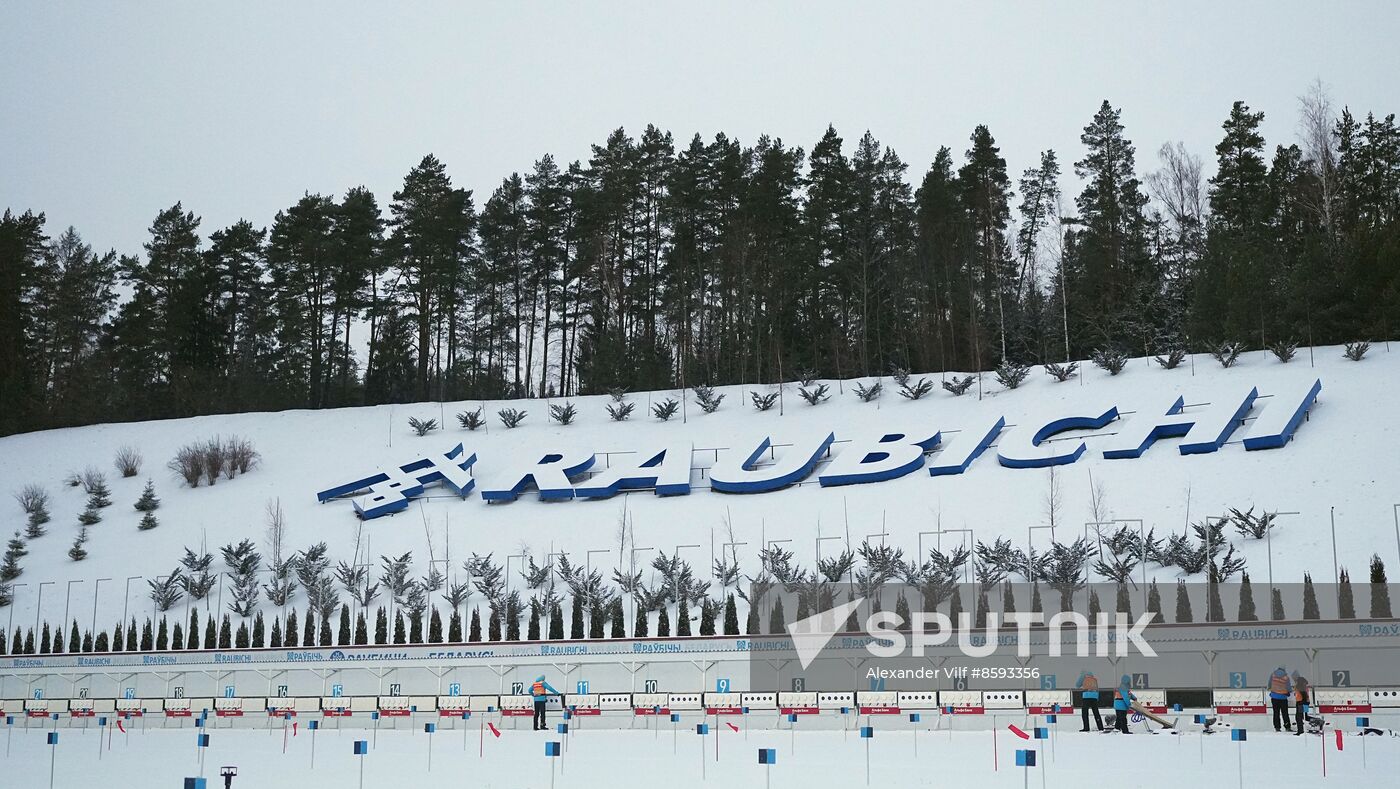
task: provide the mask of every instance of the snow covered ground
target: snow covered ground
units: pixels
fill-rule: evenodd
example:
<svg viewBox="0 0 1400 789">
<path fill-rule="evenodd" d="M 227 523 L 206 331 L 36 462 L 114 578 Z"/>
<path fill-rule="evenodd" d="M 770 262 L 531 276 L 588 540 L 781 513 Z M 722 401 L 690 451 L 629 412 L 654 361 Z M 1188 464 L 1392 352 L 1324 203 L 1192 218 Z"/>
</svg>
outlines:
<svg viewBox="0 0 1400 789">
<path fill-rule="evenodd" d="M 1091 483 L 1101 492 L 1100 517 L 1141 518 L 1161 536 L 1232 506 L 1299 513 L 1282 517 L 1272 545 L 1277 581 L 1299 581 L 1303 572 L 1331 581 L 1330 513 L 1335 509 L 1337 557 L 1357 575 L 1374 552 L 1395 567 L 1397 548 L 1391 506 L 1400 499 L 1400 411 L 1393 406 L 1400 380 L 1400 356 L 1379 343 L 1361 363 L 1346 361 L 1336 346 L 1305 351 L 1288 365 L 1255 351 L 1227 370 L 1202 353 L 1172 372 L 1137 358 L 1116 378 L 1086 363 L 1079 378 L 1058 384 L 1036 367 L 1022 388 L 1002 391 L 991 375 L 962 398 L 937 390 L 917 402 L 898 397 L 889 378 L 883 398 L 864 404 L 851 393 L 851 382 L 831 382 L 832 400 L 812 408 L 788 385 L 782 409 L 760 413 L 748 404 L 750 387 L 726 386 L 723 407 L 711 415 L 690 404 L 684 417 L 661 423 L 647 414 L 647 403 L 680 393 L 634 393 L 638 411 L 628 423 L 609 422 L 603 397 L 574 398 L 580 417 L 569 427 L 549 422 L 544 401 L 484 404 L 490 427 L 470 433 L 458 427 L 453 415 L 480 403 L 426 404 L 217 416 L 48 431 L 0 438 L 0 493 L 37 481 L 53 499 L 49 534 L 30 543 L 13 611 L 17 622 L 32 621 L 39 581 L 56 582 L 44 590 L 43 617 L 55 622 L 67 611 L 86 625 L 98 591 L 98 627 L 108 629 L 120 614 L 125 579 L 169 574 L 186 546 L 218 546 L 249 537 L 266 553 L 264 505 L 279 498 L 289 522 L 288 551 L 325 540 L 333 562 L 352 561 L 358 524 L 348 500 L 317 504 L 316 491 L 462 443 L 480 458 L 473 470 L 482 488 L 500 482 L 508 467 L 552 450 L 627 451 L 666 441 L 690 441 L 700 470 L 727 448 L 746 453 L 766 435 L 778 443 L 829 428 L 840 438 L 907 425 L 934 425 L 955 441 L 957 430 L 1001 413 L 1010 425 L 1112 403 L 1127 413 L 1177 392 L 1196 405 L 1252 384 L 1264 394 L 1322 379 L 1322 396 L 1293 442 L 1282 449 L 1246 452 L 1236 439 L 1214 454 L 1181 456 L 1170 438 L 1134 460 L 1106 460 L 1095 451 L 1095 437 L 1079 462 L 1058 468 L 1060 540 L 1079 537 L 1093 513 Z M 366 522 L 360 561 L 413 551 L 416 575 L 427 574 L 430 555 L 457 575 L 468 554 L 529 555 L 544 564 L 548 553 L 566 551 L 573 562 L 611 568 L 620 562 L 616 528 L 625 511 L 634 530 L 639 565 L 659 551 L 677 551 L 703 574 L 717 551 L 732 541 L 747 574 L 756 572 L 759 546 L 780 539 L 804 568 L 813 566 L 819 536 L 884 540 L 910 555 L 966 537 L 918 533 L 967 527 L 981 541 L 1003 536 L 1024 547 L 1028 527 L 1049 521 L 1050 471 L 1001 468 L 992 450 L 961 475 L 932 477 L 921 471 L 889 482 L 824 489 L 813 482 L 762 495 L 726 495 L 698 487 L 688 496 L 660 498 L 647 491 L 602 501 L 539 502 L 531 492 L 510 504 L 460 501 L 438 490 L 405 513 Z M 164 466 L 181 444 L 217 435 L 247 437 L 261 454 L 261 464 L 248 475 L 189 490 Z M 61 480 L 89 465 L 107 471 L 115 503 L 92 529 L 88 560 L 73 563 L 67 556 L 85 496 Z M 133 504 L 149 476 L 162 500 L 159 528 L 139 532 Z M 113 454 L 126 444 L 146 458 L 140 476 L 122 480 L 112 468 Z M 1235 540 L 1258 579 L 1268 560 L 1264 542 Z M 7 495 L 0 503 L 0 524 L 7 533 L 23 526 L 22 511 Z M 493 414 L 509 404 L 530 412 L 521 428 L 506 431 Z M 407 426 L 408 417 L 440 418 L 448 427 L 418 439 Z M 131 610 L 149 606 L 143 581 L 131 583 Z M 1035 546 L 1042 551 L 1050 534 L 1038 531 Z M 510 559 L 513 585 L 523 560 Z M 1164 580 L 1176 572 L 1153 569 Z"/>
<path fill-rule="evenodd" d="M 867 785 L 867 747 L 870 786 L 1058 787 L 1111 785 L 1126 787 L 1238 786 L 1263 784 L 1277 789 L 1335 784 L 1354 788 L 1392 786 L 1400 763 L 1400 738 L 1365 737 L 1347 736 L 1340 752 L 1332 737 L 1297 737 L 1254 728 L 1244 743 L 1231 741 L 1229 734 L 1172 736 L 1080 734 L 1063 718 L 1052 740 L 1019 740 L 1005 727 L 993 732 L 883 731 L 877 718 L 873 739 L 861 739 L 856 731 L 724 731 L 717 737 L 695 734 L 696 717 L 684 717 L 673 737 L 669 722 L 652 731 L 579 731 L 562 737 L 554 732 L 504 731 L 499 739 L 472 723 L 463 730 L 440 729 L 431 736 L 432 765 L 428 771 L 429 735 L 416 731 L 321 730 L 317 735 L 313 768 L 311 734 L 303 728 L 293 737 L 280 730 L 213 730 L 204 760 L 204 776 L 217 776 L 220 765 L 237 766 L 234 789 L 298 789 L 311 786 L 358 787 L 363 762 L 363 786 L 468 785 L 483 787 L 626 787 L 664 784 L 672 789 L 711 786 L 825 787 Z M 176 789 L 200 770 L 194 730 L 141 731 L 136 727 L 99 742 L 98 729 L 60 730 L 54 758 L 54 786 L 66 789 L 97 785 Z M 0 766 L 0 786 L 48 787 L 51 753 L 43 729 L 18 729 Z M 1015 767 L 1017 748 L 1041 748 L 1035 769 Z M 567 741 L 560 758 L 544 756 L 546 741 Z M 773 748 L 777 762 L 770 768 L 758 764 L 758 749 Z M 373 741 L 363 760 L 351 754 L 356 739 Z"/>
</svg>

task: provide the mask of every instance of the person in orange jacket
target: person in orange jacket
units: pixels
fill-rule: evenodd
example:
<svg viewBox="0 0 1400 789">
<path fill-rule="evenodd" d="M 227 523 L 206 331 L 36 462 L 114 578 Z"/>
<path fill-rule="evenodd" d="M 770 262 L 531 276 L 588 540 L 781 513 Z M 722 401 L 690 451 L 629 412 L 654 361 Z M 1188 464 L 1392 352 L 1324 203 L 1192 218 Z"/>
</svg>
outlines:
<svg viewBox="0 0 1400 789">
<path fill-rule="evenodd" d="M 1273 726 L 1276 732 L 1286 729 L 1292 731 L 1288 707 L 1289 700 L 1293 690 L 1293 686 L 1285 669 L 1281 666 L 1276 668 L 1270 677 L 1267 687 L 1272 709 Z"/>
<path fill-rule="evenodd" d="M 1099 709 L 1099 683 L 1093 672 L 1085 671 L 1079 677 L 1076 683 L 1076 689 L 1081 691 L 1081 711 L 1082 725 L 1081 732 L 1089 732 L 1089 718 L 1091 709 L 1097 731 L 1102 732 L 1104 728 Z"/>
<path fill-rule="evenodd" d="M 1310 709 L 1310 685 L 1307 679 L 1295 671 L 1293 675 L 1293 693 L 1296 709 L 1295 737 L 1304 733 L 1304 723 Z"/>
</svg>

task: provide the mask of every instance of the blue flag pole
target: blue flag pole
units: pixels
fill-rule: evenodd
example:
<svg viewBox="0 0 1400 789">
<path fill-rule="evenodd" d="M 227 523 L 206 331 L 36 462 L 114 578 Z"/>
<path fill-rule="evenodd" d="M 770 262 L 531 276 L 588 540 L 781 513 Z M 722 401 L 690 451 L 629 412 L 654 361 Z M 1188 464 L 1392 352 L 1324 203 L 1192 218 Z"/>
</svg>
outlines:
<svg viewBox="0 0 1400 789">
<path fill-rule="evenodd" d="M 367 753 L 368 749 L 368 742 L 361 740 L 356 740 L 353 744 L 353 752 L 355 756 L 359 757 L 359 788 L 363 789 L 363 775 L 364 757 Z"/>
<path fill-rule="evenodd" d="M 58 733 L 56 731 L 48 733 L 47 742 L 51 748 L 51 761 L 50 784 L 50 789 L 53 789 L 54 783 L 54 774 L 56 755 L 56 746 L 58 742 Z"/>
</svg>

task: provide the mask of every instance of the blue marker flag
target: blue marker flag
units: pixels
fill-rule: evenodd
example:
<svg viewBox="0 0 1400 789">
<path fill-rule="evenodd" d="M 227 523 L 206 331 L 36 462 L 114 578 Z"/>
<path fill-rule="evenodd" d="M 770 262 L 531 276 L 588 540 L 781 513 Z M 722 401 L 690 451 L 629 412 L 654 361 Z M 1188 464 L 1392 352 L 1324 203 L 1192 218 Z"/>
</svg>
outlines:
<svg viewBox="0 0 1400 789">
<path fill-rule="evenodd" d="M 1183 705 L 1180 703 L 1175 703 L 1172 707 L 1173 711 L 1179 712 L 1183 710 Z"/>
<path fill-rule="evenodd" d="M 1195 714 L 1193 717 L 1193 722 L 1197 724 L 1204 724 L 1206 720 L 1206 715 L 1202 714 Z"/>
<path fill-rule="evenodd" d="M 572 718 L 573 714 L 572 708 L 569 710 L 564 711 L 563 716 L 564 720 L 569 720 Z"/>
<path fill-rule="evenodd" d="M 1359 727 L 1369 727 L 1369 717 L 1362 716 L 1356 718 L 1356 725 Z"/>
<path fill-rule="evenodd" d="M 709 725 L 705 723 L 700 723 L 696 725 L 696 733 L 699 735 L 707 735 L 709 732 Z"/>
<path fill-rule="evenodd" d="M 860 738 L 873 738 L 873 734 L 874 730 L 872 726 L 864 726 L 860 728 Z"/>
<path fill-rule="evenodd" d="M 1036 766 L 1036 751 L 1028 749 L 1018 749 L 1016 752 L 1016 766 L 1027 767 L 1032 767 Z"/>
<path fill-rule="evenodd" d="M 99 727 L 105 727 L 107 724 L 107 718 L 104 716 L 98 718 L 98 723 Z"/>
<path fill-rule="evenodd" d="M 1046 722 L 1053 724 L 1057 722 L 1057 715 L 1052 714 L 1046 716 Z"/>
<path fill-rule="evenodd" d="M 380 713 L 377 711 L 371 711 L 371 719 L 377 721 L 380 717 Z"/>
<path fill-rule="evenodd" d="M 843 706 L 841 707 L 840 708 L 840 714 L 845 715 L 849 713 L 849 707 Z"/>
<path fill-rule="evenodd" d="M 197 747 L 208 747 L 210 742 L 210 735 L 206 733 L 201 733 L 197 735 Z"/>
<path fill-rule="evenodd" d="M 461 715 L 461 719 L 466 720 L 471 717 L 471 711 L 464 710 Z"/>
<path fill-rule="evenodd" d="M 207 786 L 206 779 L 202 777 L 185 777 L 183 785 L 184 789 L 206 789 Z"/>
<path fill-rule="evenodd" d="M 742 706 L 741 709 L 741 713 L 745 715 L 749 714 L 750 710 L 750 708 L 746 706 Z"/>
<path fill-rule="evenodd" d="M 309 721 L 308 722 L 308 728 L 311 730 L 317 730 L 319 727 L 319 721 L 314 719 Z"/>
<path fill-rule="evenodd" d="M 14 723 L 14 716 L 6 716 L 6 725 L 11 727 Z"/>
<path fill-rule="evenodd" d="M 424 723 L 424 732 L 430 734 L 436 731 L 436 723 Z"/>
<path fill-rule="evenodd" d="M 921 721 L 921 717 L 919 713 L 909 713 L 909 722 L 917 723 Z"/>
<path fill-rule="evenodd" d="M 1034 739 L 1047 739 L 1049 735 L 1048 732 L 1048 728 L 1038 727 L 1033 730 Z"/>
<path fill-rule="evenodd" d="M 556 729 L 557 733 L 562 734 L 567 734 L 569 730 L 569 725 L 566 723 L 560 723 L 556 725 Z"/>
<path fill-rule="evenodd" d="M 662 708 L 658 705 L 654 705 L 652 710 L 654 715 L 655 714 L 660 714 Z"/>
<path fill-rule="evenodd" d="M 771 765 L 776 763 L 776 749 L 767 748 L 769 749 L 761 748 L 758 751 L 758 764 Z"/>
<path fill-rule="evenodd" d="M 55 721 L 59 720 L 59 714 L 57 713 L 52 713 L 51 715 L 51 719 Z"/>
<path fill-rule="evenodd" d="M 47 744 L 52 746 L 58 744 L 58 732 L 47 732 Z"/>
<path fill-rule="evenodd" d="M 367 754 L 368 750 L 368 741 L 362 740 L 356 740 L 353 744 L 353 754 L 360 756 Z"/>
<path fill-rule="evenodd" d="M 794 723 L 797 721 L 797 713 L 788 713 L 787 719 L 789 722 Z"/>
<path fill-rule="evenodd" d="M 674 723 L 679 722 L 680 718 L 680 715 L 676 713 L 671 713 L 670 717 L 670 721 Z"/>
<path fill-rule="evenodd" d="M 1231 729 L 1231 741 L 1247 741 L 1247 729 Z"/>
<path fill-rule="evenodd" d="M 549 741 L 545 743 L 545 755 L 548 757 L 556 757 L 560 756 L 561 750 L 561 743 L 556 741 Z"/>
</svg>

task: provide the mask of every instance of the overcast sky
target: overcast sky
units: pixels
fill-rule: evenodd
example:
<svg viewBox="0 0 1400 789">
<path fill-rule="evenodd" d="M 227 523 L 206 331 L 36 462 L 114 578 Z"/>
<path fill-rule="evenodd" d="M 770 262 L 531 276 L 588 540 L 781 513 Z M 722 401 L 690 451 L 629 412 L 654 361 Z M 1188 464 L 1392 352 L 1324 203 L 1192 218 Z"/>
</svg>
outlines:
<svg viewBox="0 0 1400 789">
<path fill-rule="evenodd" d="M 1268 145 L 1296 140 L 1297 97 L 1321 77 L 1338 105 L 1384 113 L 1400 110 L 1400 2 L 1252 2 L 834 3 L 692 2 L 583 3 L 27 2 L 0 0 L 0 207 L 46 211 L 51 236 L 72 223 L 95 248 L 137 252 L 157 211 L 179 201 L 203 218 L 203 236 L 244 216 L 261 226 L 307 191 L 338 194 L 363 183 L 386 205 L 405 173 L 428 151 L 445 161 L 455 183 L 474 189 L 478 207 L 502 178 L 550 152 L 563 162 L 582 158 L 619 125 L 635 135 L 649 122 L 676 133 L 677 144 L 723 131 L 749 145 L 763 132 L 808 150 L 831 122 L 851 146 L 867 128 L 902 155 L 916 184 L 941 144 L 962 155 L 974 125 L 988 124 L 1015 178 L 1046 148 L 1055 148 L 1068 175 L 1082 152 L 1077 136 L 1104 97 L 1120 108 L 1142 172 L 1154 168 L 1161 143 L 1180 140 L 1210 164 L 1221 123 L 1236 98 L 1265 113 Z"/>
</svg>

